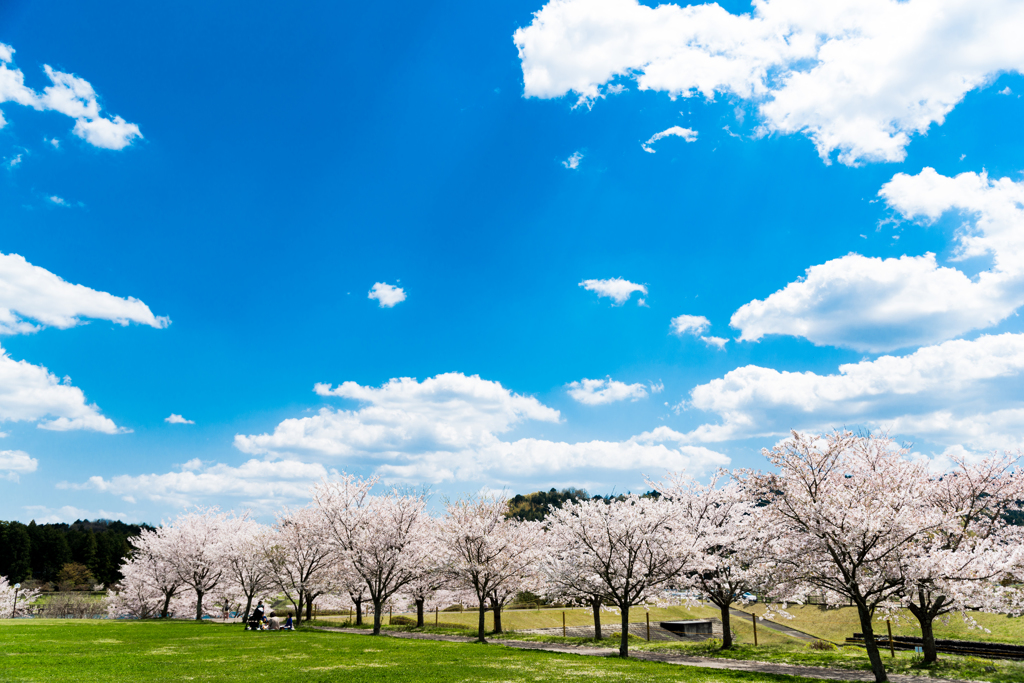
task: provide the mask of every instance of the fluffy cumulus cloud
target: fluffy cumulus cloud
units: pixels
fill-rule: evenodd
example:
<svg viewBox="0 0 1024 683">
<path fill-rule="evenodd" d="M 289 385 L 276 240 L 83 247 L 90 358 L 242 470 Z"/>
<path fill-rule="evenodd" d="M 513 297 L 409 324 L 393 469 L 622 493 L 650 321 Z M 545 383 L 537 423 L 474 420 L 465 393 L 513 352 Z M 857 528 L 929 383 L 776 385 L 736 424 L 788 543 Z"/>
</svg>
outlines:
<svg viewBox="0 0 1024 683">
<path fill-rule="evenodd" d="M 698 136 L 697 132 L 691 129 L 678 126 L 674 126 L 670 128 L 655 134 L 643 144 L 642 142 L 642 148 L 649 153 L 656 153 L 656 150 L 651 146 L 656 142 L 666 137 L 674 136 L 683 138 L 687 142 L 695 142 Z"/>
<path fill-rule="evenodd" d="M 5 478 L 11 481 L 19 482 L 19 475 L 35 472 L 38 466 L 38 461 L 25 452 L 17 450 L 0 450 L 0 478 Z"/>
<path fill-rule="evenodd" d="M 112 434 L 125 431 L 108 418 L 103 416 L 96 405 L 87 403 L 82 390 L 70 384 L 70 378 L 66 377 L 62 380 L 42 366 L 14 360 L 0 349 L 0 422 L 37 422 L 40 428 L 54 431 L 87 430 Z"/>
<path fill-rule="evenodd" d="M 407 298 L 404 290 L 400 287 L 378 282 L 373 285 L 368 295 L 369 299 L 377 300 L 381 308 L 391 308 L 403 301 Z"/>
<path fill-rule="evenodd" d="M 89 82 L 72 74 L 55 70 L 48 65 L 44 65 L 44 70 L 51 83 L 40 94 L 24 85 L 24 74 L 13 65 L 13 48 L 0 43 L 0 103 L 11 102 L 41 110 L 55 111 L 75 119 L 76 123 L 72 132 L 93 146 L 115 150 L 120 150 L 130 145 L 134 140 L 143 138 L 138 125 L 125 121 L 121 116 L 107 117 L 102 115 L 96 92 Z M 0 113 L 0 128 L 7 123 Z"/>
<path fill-rule="evenodd" d="M 955 267 L 939 265 L 934 254 L 884 259 L 851 254 L 807 269 L 806 276 L 764 299 L 747 303 L 734 314 L 730 323 L 741 331 L 741 340 L 756 340 L 769 333 L 802 336 L 817 344 L 841 346 L 861 351 L 879 352 L 939 342 L 1001 322 L 1024 303 L 1024 182 L 1004 178 L 992 181 L 985 173 L 966 173 L 953 177 L 942 176 L 929 167 L 915 175 L 897 174 L 878 193 L 902 218 L 931 224 L 950 211 L 962 216 L 964 222 L 954 237 L 953 263 L 974 257 L 988 258 L 992 266 L 972 279 Z"/>
<path fill-rule="evenodd" d="M 582 470 L 646 471 L 686 468 L 694 472 L 728 462 L 725 456 L 705 448 L 654 438 L 570 443 L 531 438 L 504 441 L 500 436 L 527 422 L 558 423 L 561 414 L 532 397 L 514 393 L 496 382 L 452 372 L 419 382 L 410 378 L 394 379 L 380 387 L 367 387 L 349 381 L 337 387 L 321 384 L 314 389 L 321 395 L 359 401 L 360 407 L 353 409 L 324 408 L 314 416 L 284 420 L 269 434 L 235 436 L 235 444 L 242 452 L 278 457 L 301 457 L 325 459 L 339 463 L 342 469 L 356 465 L 370 468 L 390 479 L 426 482 L 473 481 L 500 484 L 541 476 L 579 477 Z"/>
<path fill-rule="evenodd" d="M 172 414 L 165 418 L 164 421 L 170 424 L 184 424 L 191 425 L 196 423 L 192 420 L 188 420 L 181 415 L 172 413 Z"/>
<path fill-rule="evenodd" d="M 124 298 L 68 282 L 41 267 L 33 265 L 17 254 L 0 254 L 0 334 L 19 334 L 35 332 L 45 326 L 67 329 L 81 323 L 82 318 L 102 319 L 125 325 L 134 322 L 162 329 L 171 323 L 167 317 L 155 316 L 146 304 L 133 297 Z"/>
<path fill-rule="evenodd" d="M 645 285 L 634 283 L 622 278 L 601 279 L 591 279 L 582 281 L 578 284 L 585 289 L 597 293 L 599 297 L 611 298 L 616 306 L 623 305 L 635 291 L 646 295 L 648 290 Z M 640 305 L 644 304 L 642 297 L 639 301 Z"/>
<path fill-rule="evenodd" d="M 181 471 L 158 474 L 120 475 L 108 479 L 98 476 L 91 477 L 84 483 L 62 483 L 58 487 L 63 489 L 92 490 L 116 495 L 133 504 L 142 499 L 179 505 L 186 505 L 202 500 L 220 500 L 224 496 L 239 497 L 251 502 L 255 506 L 308 499 L 310 486 L 332 474 L 321 464 L 290 460 L 268 461 L 252 459 L 237 467 L 224 464 L 204 464 L 198 461 L 192 461 L 183 465 Z"/>
<path fill-rule="evenodd" d="M 784 434 L 792 427 L 818 429 L 857 424 L 889 428 L 892 433 L 942 440 L 943 432 L 932 428 L 945 419 L 950 440 L 969 433 L 968 423 L 983 429 L 979 416 L 989 415 L 1004 428 L 1018 418 L 1024 405 L 1016 388 L 1024 368 L 1024 334 L 985 335 L 973 341 L 955 340 L 922 348 L 906 356 L 888 356 L 840 366 L 837 374 L 821 375 L 811 372 L 789 372 L 751 365 L 732 370 L 723 377 L 693 388 L 687 407 L 718 414 L 721 422 L 702 425 L 687 435 L 689 442 L 715 442 L 748 437 Z M 956 396 L 956 412 L 949 412 L 950 396 Z"/>
<path fill-rule="evenodd" d="M 670 327 L 672 333 L 678 336 L 682 336 L 688 334 L 695 335 L 699 335 L 705 331 L 710 327 L 710 321 L 704 316 L 684 315 L 686 314 L 675 317 L 671 320 Z"/>
<path fill-rule="evenodd" d="M 522 65 L 526 97 L 552 98 L 575 92 L 580 103 L 593 103 L 625 79 L 634 79 L 639 89 L 661 91 L 675 97 L 730 95 L 748 100 L 758 108 L 762 133 L 809 135 L 823 160 L 838 150 L 840 163 L 902 160 L 911 137 L 942 121 L 967 92 L 987 84 L 1003 71 L 1024 71 L 1024 43 L 1016 38 L 1024 26 L 1024 6 L 1012 0 L 839 0 L 832 2 L 807 2 L 803 0 L 755 0 L 751 13 L 732 14 L 715 3 L 685 6 L 665 3 L 653 8 L 634 0 L 552 0 L 535 13 L 532 23 L 513 34 Z"/>
<path fill-rule="evenodd" d="M 587 405 L 602 405 L 627 400 L 636 401 L 648 396 L 647 386 L 641 383 L 628 384 L 607 378 L 608 379 L 583 379 L 577 382 L 573 382 L 568 385 L 567 392 L 577 402 Z"/>
</svg>

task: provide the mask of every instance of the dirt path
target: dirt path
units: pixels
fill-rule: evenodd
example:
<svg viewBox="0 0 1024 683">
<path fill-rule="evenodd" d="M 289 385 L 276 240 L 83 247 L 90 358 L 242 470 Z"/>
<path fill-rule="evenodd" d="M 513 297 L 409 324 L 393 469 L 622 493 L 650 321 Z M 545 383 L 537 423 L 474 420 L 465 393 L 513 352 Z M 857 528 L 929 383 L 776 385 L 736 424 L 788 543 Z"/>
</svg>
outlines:
<svg viewBox="0 0 1024 683">
<path fill-rule="evenodd" d="M 797 676 L 828 680 L 874 682 L 874 676 L 868 671 L 856 671 L 728 659 L 694 657 L 669 653 L 634 651 L 630 658 L 648 661 L 654 661 L 684 666 Z M 490 643 L 516 649 L 542 651 L 583 656 L 616 656 L 617 649 L 564 645 L 549 643 L 492 639 Z M 476 641 L 473 637 L 451 635 L 404 632 L 381 632 L 383 636 L 405 639 L 469 643 Z M 936 683 L 936 678 L 889 674 L 890 683 Z M 318 630 L 371 636 L 372 631 L 368 629 L 349 629 L 316 626 Z"/>
</svg>

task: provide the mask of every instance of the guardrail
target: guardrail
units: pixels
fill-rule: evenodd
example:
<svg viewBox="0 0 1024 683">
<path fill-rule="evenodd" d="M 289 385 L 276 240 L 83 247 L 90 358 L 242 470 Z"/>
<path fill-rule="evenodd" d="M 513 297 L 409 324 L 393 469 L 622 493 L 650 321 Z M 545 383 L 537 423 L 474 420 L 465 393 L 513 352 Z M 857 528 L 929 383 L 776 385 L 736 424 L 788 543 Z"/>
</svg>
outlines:
<svg viewBox="0 0 1024 683">
<path fill-rule="evenodd" d="M 937 653 L 982 657 L 994 659 L 1001 659 L 1024 660 L 1024 646 L 1000 643 L 991 643 L 974 641 L 945 640 L 941 639 L 935 641 Z M 900 636 L 893 636 L 891 646 L 888 636 L 876 636 L 876 643 L 880 649 L 891 648 L 901 650 L 915 650 L 923 646 L 923 641 L 920 637 Z M 864 645 L 864 638 L 862 633 L 855 633 L 853 637 L 846 639 L 846 644 L 857 645 Z"/>
</svg>

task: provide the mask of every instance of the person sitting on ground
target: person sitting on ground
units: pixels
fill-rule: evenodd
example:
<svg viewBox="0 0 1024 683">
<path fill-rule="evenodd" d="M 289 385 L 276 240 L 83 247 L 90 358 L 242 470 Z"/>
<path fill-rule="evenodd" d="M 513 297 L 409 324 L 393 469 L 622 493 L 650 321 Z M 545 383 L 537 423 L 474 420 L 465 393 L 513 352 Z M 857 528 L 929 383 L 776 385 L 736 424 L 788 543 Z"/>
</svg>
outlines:
<svg viewBox="0 0 1024 683">
<path fill-rule="evenodd" d="M 279 617 L 277 617 L 275 612 L 271 612 L 269 622 L 269 630 L 276 631 L 281 630 L 281 621 Z"/>
<path fill-rule="evenodd" d="M 283 627 L 286 630 L 294 630 L 293 619 L 290 613 L 287 618 Z"/>
<path fill-rule="evenodd" d="M 265 609 L 261 600 L 256 607 L 249 616 L 249 619 L 247 629 L 252 630 L 259 630 L 259 626 L 263 621 Z"/>
</svg>

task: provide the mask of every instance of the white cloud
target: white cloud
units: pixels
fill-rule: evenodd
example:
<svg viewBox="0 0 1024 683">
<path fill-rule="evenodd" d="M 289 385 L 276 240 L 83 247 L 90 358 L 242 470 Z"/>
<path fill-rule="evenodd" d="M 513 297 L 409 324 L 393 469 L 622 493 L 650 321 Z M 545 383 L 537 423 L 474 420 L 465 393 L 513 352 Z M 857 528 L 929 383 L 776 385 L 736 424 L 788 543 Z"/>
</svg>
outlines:
<svg viewBox="0 0 1024 683">
<path fill-rule="evenodd" d="M 636 401 L 648 396 L 647 388 L 641 383 L 628 384 L 610 379 L 584 379 L 567 384 L 568 388 L 567 393 L 575 400 L 586 405 L 601 405 L 626 400 Z"/>
<path fill-rule="evenodd" d="M 193 420 L 186 419 L 181 415 L 172 413 L 172 414 L 165 418 L 164 421 L 170 424 L 188 424 L 190 425 L 195 424 Z"/>
<path fill-rule="evenodd" d="M 235 445 L 245 453 L 263 453 L 299 450 L 319 452 L 329 455 L 347 455 L 361 452 L 446 450 L 464 448 L 485 442 L 495 434 L 506 432 L 527 419 L 556 423 L 560 420 L 559 412 L 544 405 L 534 398 L 513 393 L 499 383 L 457 373 L 447 373 L 419 382 L 412 378 L 393 379 L 379 387 L 362 386 L 354 382 L 345 382 L 336 387 L 319 383 L 314 388 L 318 395 L 356 400 L 365 406 L 357 410 L 336 410 L 324 407 L 316 416 L 284 420 L 272 433 L 255 436 L 236 435 Z"/>
<path fill-rule="evenodd" d="M 697 131 L 687 128 L 683 128 L 679 126 L 675 126 L 655 134 L 642 145 L 643 150 L 652 154 L 656 152 L 651 145 L 664 137 L 673 136 L 682 137 L 687 143 L 696 141 L 698 135 Z"/>
<path fill-rule="evenodd" d="M 44 71 L 52 83 L 39 94 L 24 85 L 24 76 L 20 69 L 12 68 L 13 48 L 0 43 L 0 103 L 13 102 L 40 110 L 49 110 L 58 112 L 77 120 L 72 133 L 97 147 L 119 150 L 142 138 L 139 127 L 135 124 L 126 122 L 121 116 L 115 116 L 111 119 L 102 116 L 96 93 L 90 83 L 72 74 L 54 70 L 48 65 L 44 65 Z M 0 114 L 0 128 L 6 123 Z M 58 146 L 56 139 L 50 139 L 54 146 Z"/>
<path fill-rule="evenodd" d="M 898 418 L 911 425 L 914 418 L 945 410 L 953 403 L 959 416 L 1004 410 L 1021 400 L 1014 379 L 1008 389 L 998 382 L 1018 377 L 1024 370 L 1024 334 L 1004 334 L 995 336 L 983 336 L 973 341 L 956 340 L 922 348 L 907 356 L 887 356 L 839 366 L 839 374 L 821 375 L 811 372 L 790 372 L 750 365 L 730 371 L 723 377 L 693 388 L 688 406 L 720 415 L 720 424 L 704 424 L 686 436 L 691 441 L 717 441 L 785 433 L 791 428 L 826 428 L 858 423 L 882 426 Z"/>
<path fill-rule="evenodd" d="M 764 133 L 809 135 L 823 160 L 838 149 L 841 163 L 902 160 L 911 137 L 942 121 L 967 92 L 987 84 L 1003 71 L 1024 71 L 1024 44 L 1016 38 L 1024 26 L 1024 6 L 1012 0 L 845 0 L 823 3 L 788 0 L 756 1 L 750 13 L 732 14 L 716 4 L 647 7 L 636 0 L 552 0 L 536 13 L 530 26 L 516 30 L 514 37 L 522 64 L 526 97 L 554 98 L 573 92 L 586 104 L 604 96 L 608 84 L 619 79 L 635 79 L 640 90 L 664 91 L 672 97 L 702 96 L 711 100 L 719 92 L 756 103 Z"/>
<path fill-rule="evenodd" d="M 713 336 L 701 336 L 700 339 L 705 342 L 709 346 L 714 346 L 720 350 L 724 350 L 725 346 L 729 340 L 725 338 Z"/>
<path fill-rule="evenodd" d="M 378 282 L 374 284 L 368 295 L 368 298 L 378 300 L 380 308 L 390 308 L 403 301 L 407 298 L 404 290 L 400 287 Z"/>
<path fill-rule="evenodd" d="M 741 331 L 740 339 L 756 341 L 766 334 L 785 334 L 805 337 L 816 344 L 841 346 L 867 352 L 880 352 L 941 341 L 1001 322 L 1024 303 L 1024 183 L 1005 178 L 991 181 L 986 174 L 964 173 L 950 179 L 927 167 L 915 176 L 898 173 L 878 193 L 903 218 L 933 223 L 946 212 L 960 211 L 965 221 L 954 237 L 954 262 L 973 257 L 991 258 L 992 266 L 972 279 L 956 268 L 938 265 L 934 254 L 884 259 L 851 254 L 807 269 L 804 277 L 762 300 L 755 300 L 738 309 L 730 323 Z"/>
<path fill-rule="evenodd" d="M 705 316 L 684 315 L 686 314 L 675 317 L 671 320 L 670 327 L 671 333 L 680 336 L 686 334 L 699 335 L 705 331 L 710 327 L 710 322 Z"/>
<path fill-rule="evenodd" d="M 88 430 L 112 434 L 127 431 L 117 427 L 113 421 L 102 415 L 96 404 L 87 404 L 82 390 L 62 381 L 44 367 L 30 364 L 24 361 L 15 361 L 0 349 L 0 422 L 16 422 L 21 421 L 38 422 L 38 427 L 53 431 Z"/>
<path fill-rule="evenodd" d="M 1011 95 L 1012 91 L 1010 87 L 1006 86 L 1004 89 L 1000 90 L 998 94 L 1005 95 Z"/>
<path fill-rule="evenodd" d="M 581 281 L 579 285 L 589 291 L 593 291 L 602 297 L 607 297 L 613 299 L 615 305 L 623 305 L 634 292 L 640 292 L 645 295 L 648 293 L 647 287 L 641 284 L 637 284 L 621 278 L 612 278 L 603 280 L 593 279 Z"/>
<path fill-rule="evenodd" d="M 49 142 L 55 149 L 59 149 L 60 145 L 60 141 L 56 138 L 47 139 L 43 138 L 45 142 Z"/>
<path fill-rule="evenodd" d="M 560 421 L 559 413 L 533 398 L 515 394 L 498 383 L 451 372 L 419 382 L 406 378 L 393 380 L 378 388 L 347 382 L 335 388 L 321 384 L 316 387 L 317 394 L 358 400 L 365 405 L 355 410 L 322 409 L 316 416 L 283 420 L 272 433 L 253 436 L 236 435 L 235 444 L 242 452 L 275 456 L 300 453 L 308 457 L 342 459 L 346 466 L 367 467 L 388 478 L 432 483 L 455 480 L 500 483 L 553 473 L 576 473 L 588 468 L 615 471 L 687 468 L 692 471 L 728 462 L 726 456 L 700 447 L 665 444 L 652 438 L 571 443 L 532 438 L 503 441 L 498 437 L 529 420 L 553 423 Z"/>
<path fill-rule="evenodd" d="M 32 505 L 23 507 L 29 517 L 38 524 L 71 523 L 78 520 L 116 519 L 129 522 L 129 516 L 123 512 L 109 511 L 101 509 L 92 511 L 78 508 L 67 505 L 56 509 L 41 505 Z"/>
<path fill-rule="evenodd" d="M 116 116 L 112 119 L 101 118 L 91 119 L 78 119 L 72 132 L 94 146 L 114 150 L 120 150 L 132 143 L 135 138 L 143 138 L 137 124 L 128 123 L 121 116 Z"/>
<path fill-rule="evenodd" d="M 13 169 L 21 163 L 23 159 L 23 155 L 19 153 L 13 157 L 8 160 L 5 160 L 7 165 L 9 169 Z"/>
<path fill-rule="evenodd" d="M 561 162 L 564 167 L 568 169 L 573 170 L 577 169 L 584 155 L 578 151 L 576 151 L 565 161 Z"/>
<path fill-rule="evenodd" d="M 94 490 L 119 496 L 131 504 L 142 499 L 179 505 L 193 504 L 204 499 L 222 500 L 224 496 L 250 498 L 257 506 L 308 499 L 310 487 L 330 474 L 323 465 L 292 460 L 266 461 L 251 459 L 236 468 L 222 463 L 182 471 L 134 476 L 121 475 L 106 479 L 97 475 L 80 484 L 63 482 L 57 486 L 63 489 Z"/>
<path fill-rule="evenodd" d="M 58 206 L 62 206 L 66 207 L 70 205 L 66 200 L 56 195 L 53 195 L 47 198 L 52 203 Z"/>
<path fill-rule="evenodd" d="M 22 451 L 18 450 L 0 450 L 0 478 L 4 478 L 15 482 L 19 481 L 19 475 L 35 472 L 38 466 L 38 461 Z"/>
<path fill-rule="evenodd" d="M 18 254 L 0 254 L 0 334 L 19 334 L 35 332 L 45 326 L 66 329 L 81 324 L 81 317 L 109 320 L 121 325 L 136 322 L 160 329 L 170 324 L 169 318 L 154 315 L 147 305 L 133 297 L 122 298 L 80 285 L 70 284 L 51 272 L 31 264 Z"/>
</svg>

